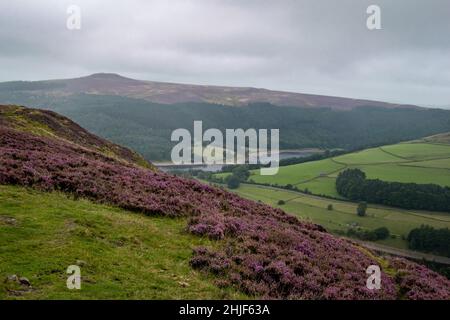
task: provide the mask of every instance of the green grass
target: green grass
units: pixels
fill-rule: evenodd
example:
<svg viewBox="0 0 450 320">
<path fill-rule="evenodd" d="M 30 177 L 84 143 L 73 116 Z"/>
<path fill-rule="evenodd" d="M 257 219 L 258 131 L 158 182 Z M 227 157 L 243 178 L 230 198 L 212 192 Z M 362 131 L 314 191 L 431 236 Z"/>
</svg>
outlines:
<svg viewBox="0 0 450 320">
<path fill-rule="evenodd" d="M 310 181 L 297 185 L 298 188 L 302 190 L 308 189 L 312 193 L 318 195 L 326 195 L 331 196 L 337 198 L 342 198 L 337 192 L 335 185 L 336 177 L 319 177 Z"/>
<path fill-rule="evenodd" d="M 365 230 L 372 230 L 379 227 L 387 227 L 397 238 L 390 238 L 379 242 L 379 243 L 398 248 L 405 249 L 407 245 L 406 241 L 402 239 L 402 236 L 406 236 L 410 230 L 425 224 L 440 228 L 450 227 L 450 215 L 445 213 L 424 212 L 410 211 L 379 206 L 375 206 L 369 205 L 366 217 L 358 217 L 356 213 L 357 204 L 343 201 L 325 199 L 323 198 L 305 195 L 295 192 L 259 186 L 243 184 L 234 192 L 243 197 L 257 201 L 261 201 L 270 205 L 281 208 L 287 212 L 292 214 L 302 219 L 322 225 L 331 232 L 340 233 L 346 232 L 351 225 L 355 225 L 360 227 Z M 281 206 L 277 204 L 279 200 L 283 200 L 287 203 Z M 333 211 L 326 210 L 329 204 L 333 205 Z"/>
<path fill-rule="evenodd" d="M 160 217 L 149 217 L 108 206 L 94 204 L 86 200 L 73 201 L 61 193 L 44 193 L 19 187 L 7 186 L 0 186 L 0 299 L 108 299 L 240 299 L 246 297 L 230 289 L 220 289 L 214 285 L 212 279 L 190 268 L 188 263 L 194 247 L 201 245 L 215 247 L 218 243 L 190 235 L 185 232 L 186 220 Z M 80 263 L 80 259 L 86 263 L 81 267 L 82 283 L 82 290 L 67 290 L 66 285 L 67 276 L 66 271 L 68 266 Z M 33 289 L 29 292 L 18 291 L 15 295 L 5 289 L 14 289 L 10 283 L 5 283 L 3 279 L 12 274 L 27 277 L 31 282 Z"/>
<path fill-rule="evenodd" d="M 380 179 L 386 181 L 425 184 L 432 183 L 444 186 L 450 186 L 450 145 L 437 144 L 418 142 L 411 142 L 368 149 L 340 156 L 334 158 L 288 166 L 280 167 L 278 174 L 271 176 L 261 176 L 259 170 L 252 171 L 250 178 L 254 183 L 278 186 L 285 186 L 289 184 L 295 186 L 301 190 L 309 189 L 313 194 L 330 196 L 340 198 L 335 187 L 335 179 L 341 171 L 350 168 L 358 168 L 364 171 L 370 179 Z M 217 177 L 224 177 L 228 174 L 218 174 Z"/>
<path fill-rule="evenodd" d="M 420 161 L 416 162 L 412 162 L 404 164 L 406 166 L 412 166 L 426 168 L 435 168 L 446 169 L 450 169 L 450 159 L 448 158 L 444 158 L 446 159 L 430 160 Z"/>
<path fill-rule="evenodd" d="M 385 152 L 378 148 L 374 148 L 372 149 L 368 149 L 357 152 L 344 155 L 334 158 L 335 161 L 348 165 L 359 164 L 367 164 L 386 163 L 401 162 L 405 160 L 389 154 Z"/>
<path fill-rule="evenodd" d="M 282 185 L 290 184 L 295 185 L 306 182 L 320 176 L 325 176 L 345 167 L 329 159 L 317 161 L 288 166 L 280 167 L 278 173 L 274 176 L 263 176 L 259 174 L 259 170 L 253 171 L 250 179 L 257 183 L 268 183 Z"/>
<path fill-rule="evenodd" d="M 382 147 L 384 148 L 382 149 L 398 156 L 412 160 L 422 160 L 442 157 L 443 158 L 450 158 L 450 145 L 441 145 L 422 143 L 401 143 L 399 144 Z"/>
<path fill-rule="evenodd" d="M 386 181 L 410 183 L 416 183 L 423 184 L 432 183 L 444 186 L 450 186 L 450 171 L 446 169 L 416 167 L 414 167 L 407 165 L 403 165 L 385 164 L 387 165 L 361 166 L 356 166 L 366 173 L 366 174 L 369 179 L 380 179 Z"/>
</svg>

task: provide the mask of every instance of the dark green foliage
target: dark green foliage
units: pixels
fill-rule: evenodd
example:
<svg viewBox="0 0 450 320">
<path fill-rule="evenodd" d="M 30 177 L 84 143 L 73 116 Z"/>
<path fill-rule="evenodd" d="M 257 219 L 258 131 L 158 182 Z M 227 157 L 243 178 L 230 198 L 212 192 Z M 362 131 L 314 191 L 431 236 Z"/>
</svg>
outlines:
<svg viewBox="0 0 450 320">
<path fill-rule="evenodd" d="M 244 166 L 239 166 L 235 167 L 232 171 L 232 174 L 235 176 L 242 182 L 246 181 L 250 176 L 250 172 L 247 166 L 243 165 Z"/>
<path fill-rule="evenodd" d="M 357 211 L 357 215 L 361 217 L 365 216 L 366 215 L 367 207 L 367 203 L 365 202 L 361 202 L 358 204 Z"/>
<path fill-rule="evenodd" d="M 347 231 L 347 236 L 357 238 L 366 241 L 374 241 L 387 239 L 390 235 L 390 231 L 385 227 L 381 227 L 374 230 L 367 230 L 363 231 L 352 228 Z"/>
<path fill-rule="evenodd" d="M 365 173 L 358 169 L 347 169 L 339 174 L 336 183 L 337 192 L 342 196 L 355 201 L 363 201 L 408 209 L 412 209 L 450 212 L 450 188 L 432 184 L 424 184 L 388 182 L 377 179 L 366 179 Z"/>
<path fill-rule="evenodd" d="M 283 200 L 279 200 L 278 203 L 278 205 L 284 205 L 287 203 Z"/>
<path fill-rule="evenodd" d="M 334 210 L 333 209 L 333 205 L 331 204 L 330 204 L 327 206 L 327 210 L 330 211 Z"/>
<path fill-rule="evenodd" d="M 411 230 L 407 238 L 408 243 L 410 249 L 427 252 L 431 252 L 443 255 L 450 257 L 450 231 L 448 228 L 442 229 L 436 229 L 430 226 L 420 226 L 422 227 Z"/>
<path fill-rule="evenodd" d="M 231 176 L 227 176 L 227 178 L 225 180 L 227 184 L 228 188 L 232 189 L 236 189 L 239 188 L 241 180 L 240 182 L 239 178 L 235 175 L 229 175 Z"/>
<path fill-rule="evenodd" d="M 379 227 L 381 228 L 378 228 L 373 231 L 376 236 L 377 239 L 382 240 L 386 239 L 390 236 L 390 232 L 388 228 L 384 227 Z"/>
<path fill-rule="evenodd" d="M 236 107 L 199 103 L 188 103 L 169 105 L 163 105 L 142 100 L 116 96 L 109 96 L 78 94 L 58 98 L 41 95 L 37 92 L 0 90 L 0 101 L 54 110 L 73 119 L 85 128 L 101 136 L 120 144 L 128 146 L 142 154 L 149 160 L 170 160 L 170 152 L 175 143 L 170 141 L 172 130 L 180 128 L 192 129 L 194 120 L 203 120 L 203 129 L 216 128 L 223 130 L 227 128 L 260 129 L 280 128 L 280 149 L 295 149 L 312 147 L 326 149 L 340 148 L 348 150 L 409 140 L 447 131 L 450 126 L 450 111 L 423 109 L 384 109 L 369 106 L 348 111 L 339 111 L 323 108 L 280 107 L 262 103 L 254 104 L 244 107 Z"/>
</svg>

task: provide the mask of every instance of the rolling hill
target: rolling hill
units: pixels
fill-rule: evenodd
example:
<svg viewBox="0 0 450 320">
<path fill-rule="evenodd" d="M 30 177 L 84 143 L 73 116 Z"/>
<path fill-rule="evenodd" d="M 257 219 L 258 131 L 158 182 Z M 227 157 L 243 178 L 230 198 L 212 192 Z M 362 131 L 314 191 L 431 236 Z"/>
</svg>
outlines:
<svg viewBox="0 0 450 320">
<path fill-rule="evenodd" d="M 117 154 L 109 155 L 90 147 L 78 144 L 61 137 L 43 134 L 39 124 L 34 123 L 38 128 L 14 125 L 15 113 L 3 112 L 0 127 L 0 251 L 1 257 L 11 257 L 0 262 L 0 276 L 5 278 L 3 296 L 7 298 L 68 298 L 81 296 L 63 290 L 66 265 L 77 259 L 87 259 L 79 263 L 85 271 L 86 298 L 125 297 L 162 298 L 154 293 L 167 289 L 175 297 L 214 298 L 221 294 L 237 297 L 236 291 L 251 297 L 291 299 L 450 299 L 450 281 L 422 266 L 403 259 L 381 257 L 355 243 L 331 235 L 321 226 L 299 220 L 279 209 L 244 199 L 226 191 L 143 167 Z M 375 263 L 382 268 L 382 289 L 372 291 L 366 287 L 366 268 Z M 117 293 L 117 288 L 128 285 L 138 290 L 134 296 L 127 292 Z M 11 275 L 18 273 L 31 279 L 31 287 L 26 280 L 18 284 Z M 70 122 L 62 117 L 57 119 L 63 127 Z M 191 246 L 195 246 L 191 258 L 186 255 Z M 165 256 L 163 261 L 158 261 L 163 247 Z M 37 252 L 50 254 L 37 257 Z M 215 288 L 206 282 L 213 281 Z M 171 273 L 176 283 L 169 278 Z"/>
<path fill-rule="evenodd" d="M 71 79 L 52 80 L 28 82 L 20 81 L 0 83 L 0 91 L 7 92 L 25 92 L 36 96 L 43 95 L 59 97 L 75 94 L 115 95 L 165 104 L 192 102 L 201 103 L 209 103 L 233 106 L 244 106 L 252 103 L 263 102 L 281 106 L 314 107 L 327 107 L 339 110 L 348 110 L 366 106 L 389 108 L 416 108 L 416 106 L 395 104 L 376 101 L 297 93 L 276 91 L 254 88 L 196 85 L 156 82 L 131 79 L 117 74 L 107 73 L 98 73 L 83 77 Z"/>
<path fill-rule="evenodd" d="M 170 159 L 170 152 L 175 143 L 170 141 L 171 132 L 179 127 L 192 130 L 193 120 L 203 120 L 203 128 L 217 128 L 221 130 L 231 128 L 280 129 L 280 149 L 320 148 L 325 149 L 341 148 L 351 150 L 415 139 L 450 131 L 450 111 L 446 110 L 401 106 L 377 102 L 286 93 L 286 98 L 278 98 L 279 94 L 266 90 L 239 88 L 227 88 L 154 83 L 130 79 L 110 74 L 96 74 L 91 76 L 76 79 L 29 82 L 14 82 L 0 83 L 0 104 L 17 104 L 52 110 L 70 118 L 88 130 L 104 138 L 137 151 L 150 161 L 166 161 Z"/>
</svg>

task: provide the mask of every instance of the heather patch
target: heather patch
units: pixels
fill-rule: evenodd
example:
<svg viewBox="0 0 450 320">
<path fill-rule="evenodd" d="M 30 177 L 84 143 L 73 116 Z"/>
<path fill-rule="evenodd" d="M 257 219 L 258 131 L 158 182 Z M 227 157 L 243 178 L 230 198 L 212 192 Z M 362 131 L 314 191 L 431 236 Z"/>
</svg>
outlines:
<svg viewBox="0 0 450 320">
<path fill-rule="evenodd" d="M 396 260 L 392 261 L 394 268 L 403 270 L 394 278 L 382 272 L 382 290 L 370 290 L 366 288 L 367 267 L 377 263 L 374 258 L 360 250 L 350 242 L 330 235 L 320 226 L 302 222 L 278 209 L 262 204 L 243 199 L 234 194 L 193 181 L 129 165 L 94 151 L 58 140 L 45 137 L 40 137 L 6 128 L 0 128 L 0 184 L 13 184 L 32 187 L 47 191 L 57 190 L 72 194 L 76 198 L 81 197 L 102 203 L 112 204 L 125 209 L 153 216 L 157 215 L 173 217 L 185 216 L 189 218 L 187 229 L 192 234 L 222 241 L 219 249 L 197 248 L 191 261 L 192 267 L 216 276 L 219 286 L 232 286 L 248 294 L 273 299 L 394 299 L 400 297 L 416 299 L 448 299 L 450 282 L 425 268 L 412 263 L 402 264 Z"/>
<path fill-rule="evenodd" d="M 395 258 L 391 260 L 391 266 L 395 268 L 397 272 L 395 279 L 400 289 L 400 294 L 405 298 L 415 300 L 424 300 L 439 299 L 450 300 L 449 282 L 446 278 L 436 273 L 421 265 L 399 258 Z"/>
</svg>

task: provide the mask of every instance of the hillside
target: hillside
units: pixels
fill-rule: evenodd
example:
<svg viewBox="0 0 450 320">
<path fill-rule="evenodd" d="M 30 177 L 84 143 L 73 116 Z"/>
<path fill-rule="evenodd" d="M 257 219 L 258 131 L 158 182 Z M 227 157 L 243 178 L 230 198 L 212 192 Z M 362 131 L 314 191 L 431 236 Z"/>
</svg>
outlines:
<svg viewBox="0 0 450 320">
<path fill-rule="evenodd" d="M 193 248 L 200 246 L 214 246 L 214 242 L 185 233 L 186 219 L 167 219 L 159 217 L 146 217 L 110 206 L 100 205 L 84 200 L 75 201 L 60 192 L 46 193 L 22 187 L 0 185 L 0 300 L 9 299 L 225 299 L 245 299 L 246 296 L 230 289 L 221 289 L 215 285 L 212 279 L 190 268 L 189 263 Z M 68 290 L 65 285 L 67 277 L 66 270 L 69 265 L 77 265 L 81 266 L 82 290 Z M 12 275 L 28 278 L 32 287 L 23 286 L 3 280 Z"/>
<path fill-rule="evenodd" d="M 187 102 L 210 103 L 234 106 L 241 106 L 258 102 L 270 103 L 278 106 L 317 107 L 328 107 L 339 110 L 348 110 L 356 108 L 369 106 L 376 107 L 393 108 L 416 107 L 416 106 L 393 104 L 383 102 L 308 94 L 276 91 L 254 88 L 196 85 L 168 83 L 137 80 L 124 77 L 116 74 L 104 73 L 99 73 L 84 77 L 71 79 L 53 80 L 29 82 L 21 81 L 0 83 L 0 91 L 15 92 L 26 92 L 36 95 L 51 95 L 56 97 L 75 94 L 115 95 L 165 104 L 183 103 Z"/>
<path fill-rule="evenodd" d="M 72 143 L 78 146 L 92 150 L 117 159 L 148 168 L 152 168 L 152 165 L 135 152 L 96 136 L 90 133 L 69 119 L 54 112 L 9 105 L 9 106 L 0 105 L 0 125 L 6 127 L 25 132 L 29 132 L 39 136 L 50 137 Z"/>
<path fill-rule="evenodd" d="M 169 140 L 174 129 L 183 128 L 192 130 L 194 120 L 203 120 L 203 129 L 216 128 L 223 130 L 230 128 L 280 128 L 280 148 L 287 149 L 320 148 L 325 149 L 341 148 L 349 150 L 376 145 L 391 144 L 449 131 L 450 127 L 450 110 L 397 108 L 392 109 L 371 107 L 343 111 L 320 108 L 279 107 L 271 104 L 253 104 L 240 108 L 215 104 L 195 103 L 186 103 L 166 105 L 116 95 L 78 94 L 57 96 L 45 95 L 36 95 L 24 92 L 0 92 L 0 101 L 52 110 L 70 118 L 94 134 L 137 151 L 150 161 L 169 160 L 171 151 L 175 143 Z"/>
<path fill-rule="evenodd" d="M 433 143 L 444 144 L 450 144 L 450 132 L 446 132 L 448 133 L 444 133 L 436 135 L 422 139 L 423 142 Z"/>
<path fill-rule="evenodd" d="M 89 268 L 89 264 L 104 259 L 106 263 L 113 258 L 123 271 L 118 278 L 125 285 L 137 278 L 128 273 L 144 272 L 139 279 L 149 286 L 159 286 L 157 277 L 150 277 L 151 270 L 126 269 L 133 251 L 125 255 L 108 247 L 110 241 L 127 246 L 131 232 L 121 228 L 121 221 L 127 221 L 128 214 L 115 208 L 112 214 L 102 214 L 107 207 L 92 206 L 84 199 L 134 212 L 138 222 L 152 224 L 166 218 L 168 225 L 163 228 L 179 227 L 181 221 L 186 221 L 186 234 L 172 234 L 180 244 L 180 251 L 185 240 L 195 236 L 199 237 L 189 262 L 191 267 L 214 280 L 215 286 L 239 291 L 247 295 L 267 298 L 300 299 L 450 299 L 450 281 L 420 265 L 401 259 L 382 258 L 357 244 L 331 235 L 321 226 L 299 220 L 279 209 L 241 198 L 234 194 L 190 180 L 147 169 L 55 137 L 35 134 L 33 130 L 16 130 L 5 120 L 0 126 L 0 184 L 27 187 L 43 191 L 52 192 L 43 204 L 36 205 L 35 190 L 28 197 L 21 188 L 1 187 L 5 195 L 0 203 L 3 228 L 11 237 L 0 237 L 2 254 L 9 256 L 18 254 L 14 249 L 19 247 L 22 259 L 33 262 L 32 252 L 41 246 L 48 251 L 47 242 L 36 242 L 32 235 L 49 235 L 56 250 L 61 237 L 51 237 L 59 224 L 74 229 L 74 251 L 60 257 L 55 256 L 48 264 L 34 262 L 25 267 L 19 258 L 6 259 L 6 265 L 2 264 L 1 275 L 5 277 L 16 272 L 25 272 L 37 282 L 36 292 L 46 297 L 46 288 L 59 285 L 51 274 L 61 272 L 60 268 L 76 259 L 83 259 L 76 246 L 87 245 L 83 249 L 89 255 L 87 263 L 88 276 L 85 280 L 93 291 L 100 292 L 111 286 L 109 270 Z M 140 238 L 147 232 L 158 237 L 162 233 L 146 228 L 138 231 L 137 242 L 143 241 L 140 252 L 142 261 L 150 264 L 159 258 L 150 254 L 151 241 Z M 367 267 L 374 264 L 382 266 L 382 289 L 370 290 L 366 288 Z M 168 268 L 167 273 L 182 274 L 187 262 L 185 254 L 175 255 L 180 258 L 181 268 L 174 271 L 175 265 Z M 59 217 L 54 217 L 55 210 L 45 211 L 47 205 L 60 209 L 67 205 L 72 213 L 57 209 Z M 34 202 L 37 210 L 18 211 L 17 207 L 30 205 Z M 60 192 L 68 194 L 76 200 L 67 202 L 61 199 Z M 63 214 L 70 221 L 72 217 L 77 220 L 67 225 L 62 218 Z M 193 283 L 189 290 L 198 290 L 197 284 Z M 114 219 L 116 214 L 125 216 Z M 21 245 L 17 247 L 9 239 Z"/>
</svg>

